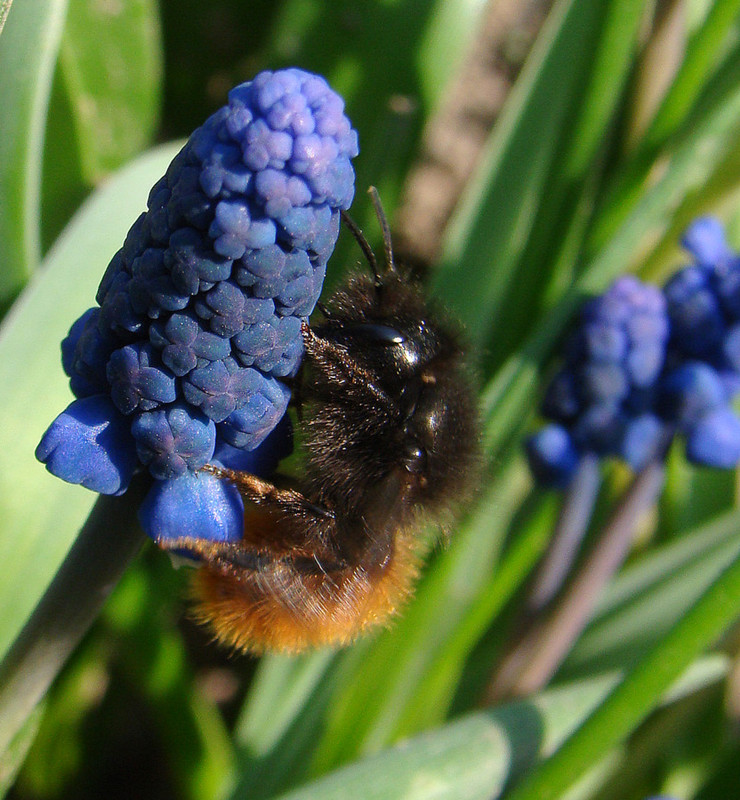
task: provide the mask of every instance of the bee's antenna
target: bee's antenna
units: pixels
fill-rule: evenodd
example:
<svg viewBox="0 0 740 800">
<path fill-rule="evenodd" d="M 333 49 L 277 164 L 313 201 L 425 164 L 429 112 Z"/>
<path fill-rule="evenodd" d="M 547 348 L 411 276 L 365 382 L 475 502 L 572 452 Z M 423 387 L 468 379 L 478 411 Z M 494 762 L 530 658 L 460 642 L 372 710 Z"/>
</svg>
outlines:
<svg viewBox="0 0 740 800">
<path fill-rule="evenodd" d="M 382 286 L 382 278 L 376 256 L 363 233 L 352 218 L 346 211 L 342 210 L 341 215 L 342 220 L 353 236 L 359 245 L 363 252 L 373 273 L 376 287 Z"/>
<path fill-rule="evenodd" d="M 382 231 L 387 270 L 391 272 L 395 271 L 395 266 L 391 234 L 389 224 L 380 200 L 379 194 L 375 186 L 370 186 L 368 190 L 376 215 Z"/>
</svg>

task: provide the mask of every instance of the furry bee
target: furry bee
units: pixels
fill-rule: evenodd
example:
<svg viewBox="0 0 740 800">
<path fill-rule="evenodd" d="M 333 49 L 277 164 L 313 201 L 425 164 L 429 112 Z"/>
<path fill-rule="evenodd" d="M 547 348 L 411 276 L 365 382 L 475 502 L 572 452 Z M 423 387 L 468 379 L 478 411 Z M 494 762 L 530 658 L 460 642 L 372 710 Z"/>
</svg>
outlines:
<svg viewBox="0 0 740 800">
<path fill-rule="evenodd" d="M 418 532 L 423 521 L 441 522 L 463 496 L 476 459 L 478 436 L 476 396 L 457 328 L 429 306 L 419 286 L 394 260 L 389 229 L 375 190 L 370 190 L 384 238 L 385 264 L 382 269 L 361 231 L 346 214 L 342 219 L 361 246 L 373 274 L 353 273 L 320 310 L 325 320 L 302 329 L 306 355 L 299 376 L 300 434 L 305 444 L 305 476 L 299 487 L 285 486 L 249 474 L 211 467 L 204 468 L 235 484 L 245 500 L 245 533 L 240 543 L 225 543 L 182 538 L 169 542 L 168 547 L 191 552 L 202 562 L 195 576 L 196 617 L 210 627 L 220 641 L 239 650 L 296 652 L 316 645 L 347 643 L 363 630 L 387 619 L 406 600 L 419 571 Z"/>
</svg>

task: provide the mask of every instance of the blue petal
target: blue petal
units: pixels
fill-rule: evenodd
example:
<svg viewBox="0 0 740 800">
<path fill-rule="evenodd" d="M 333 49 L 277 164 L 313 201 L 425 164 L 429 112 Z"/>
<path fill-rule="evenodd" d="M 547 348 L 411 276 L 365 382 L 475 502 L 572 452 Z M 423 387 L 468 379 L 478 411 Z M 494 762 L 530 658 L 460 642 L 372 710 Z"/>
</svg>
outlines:
<svg viewBox="0 0 740 800">
<path fill-rule="evenodd" d="M 244 505 L 241 496 L 234 485 L 205 472 L 189 473 L 173 480 L 155 481 L 139 510 L 139 520 L 145 532 L 156 541 L 186 537 L 195 539 L 215 541 L 239 541 L 243 534 Z"/>
<path fill-rule="evenodd" d="M 46 464 L 47 469 L 53 474 L 69 483 L 80 484 L 98 493 L 116 495 L 126 491 L 138 462 L 134 441 L 127 421 L 106 395 L 93 395 L 73 402 L 54 421 L 44 435 L 36 450 L 37 459 Z"/>
<path fill-rule="evenodd" d="M 625 428 L 620 450 L 620 454 L 634 471 L 640 471 L 651 461 L 657 457 L 662 455 L 661 448 L 663 444 L 665 435 L 665 429 L 658 417 L 651 413 L 646 413 L 629 421 Z"/>
<path fill-rule="evenodd" d="M 580 456 L 568 431 L 559 425 L 553 424 L 546 426 L 529 438 L 526 445 L 530 468 L 536 480 L 547 486 L 565 488 L 571 481 L 580 460 Z"/>
<path fill-rule="evenodd" d="M 721 221 L 713 217 L 707 216 L 695 219 L 685 232 L 681 241 L 682 245 L 696 258 L 699 263 L 711 266 L 720 266 L 724 261 L 733 255 L 726 241 L 724 227 Z"/>
<path fill-rule="evenodd" d="M 711 411 L 699 420 L 688 433 L 686 443 L 686 451 L 687 457 L 691 462 L 718 468 L 730 469 L 735 467 L 740 461 L 740 420 L 734 412 L 727 406 L 719 409 Z"/>
</svg>

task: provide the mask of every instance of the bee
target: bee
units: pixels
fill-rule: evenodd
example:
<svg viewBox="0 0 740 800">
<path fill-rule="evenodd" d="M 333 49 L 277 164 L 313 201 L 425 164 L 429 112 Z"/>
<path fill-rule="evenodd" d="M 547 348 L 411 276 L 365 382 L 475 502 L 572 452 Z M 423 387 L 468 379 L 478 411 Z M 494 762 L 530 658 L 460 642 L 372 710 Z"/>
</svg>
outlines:
<svg viewBox="0 0 740 800">
<path fill-rule="evenodd" d="M 346 644 L 367 628 L 385 622 L 406 600 L 419 573 L 419 534 L 426 522 L 441 523 L 465 493 L 477 457 L 478 433 L 476 394 L 457 327 L 429 305 L 419 284 L 395 262 L 389 228 L 375 189 L 370 191 L 383 235 L 386 264 L 381 268 L 363 233 L 346 213 L 342 218 L 363 251 L 372 272 L 354 271 L 319 310 L 324 319 L 316 325 L 303 324 L 304 359 L 299 377 L 300 434 L 305 444 L 304 477 L 297 487 L 245 473 L 209 466 L 203 468 L 235 484 L 245 501 L 245 528 L 242 541 L 231 543 L 179 538 L 167 543 L 168 548 L 189 551 L 201 562 L 194 579 L 195 617 L 209 626 L 218 640 L 238 650 L 296 652 L 322 644 Z"/>
</svg>

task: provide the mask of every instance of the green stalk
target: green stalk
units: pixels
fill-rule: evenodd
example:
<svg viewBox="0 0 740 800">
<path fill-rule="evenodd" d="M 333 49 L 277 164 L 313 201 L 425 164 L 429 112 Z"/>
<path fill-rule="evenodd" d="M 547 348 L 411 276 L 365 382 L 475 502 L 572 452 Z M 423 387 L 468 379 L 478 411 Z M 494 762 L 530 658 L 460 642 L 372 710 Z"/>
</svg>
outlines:
<svg viewBox="0 0 740 800">
<path fill-rule="evenodd" d="M 687 667 L 740 616 L 740 556 L 738 556 L 641 663 L 640 662 L 612 692 L 604 702 L 552 757 L 546 760 L 512 791 L 506 800 L 553 800 L 559 797 L 587 771 L 635 729 L 657 705 L 664 694 Z"/>
<path fill-rule="evenodd" d="M 81 532 L 58 572 L 4 660 L 0 664 L 0 754 L 6 750 L 38 702 L 42 699 L 56 675 L 95 619 L 103 604 L 130 562 L 138 552 L 146 538 L 136 521 L 136 513 L 150 479 L 140 474 L 122 497 L 100 496 Z"/>
</svg>

